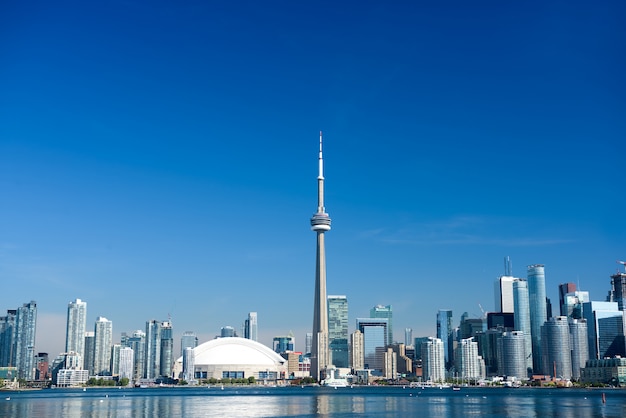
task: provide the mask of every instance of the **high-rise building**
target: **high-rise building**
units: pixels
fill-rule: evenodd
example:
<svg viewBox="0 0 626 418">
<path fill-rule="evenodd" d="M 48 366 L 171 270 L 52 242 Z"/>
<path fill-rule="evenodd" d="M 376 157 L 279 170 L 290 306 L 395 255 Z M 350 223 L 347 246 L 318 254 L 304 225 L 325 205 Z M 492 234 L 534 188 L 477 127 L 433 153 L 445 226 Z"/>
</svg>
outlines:
<svg viewBox="0 0 626 418">
<path fill-rule="evenodd" d="M 77 298 L 75 301 L 68 304 L 66 332 L 66 339 L 65 352 L 69 354 L 75 353 L 75 356 L 68 356 L 68 358 L 75 359 L 77 363 L 73 364 L 65 364 L 66 369 L 76 368 L 74 369 L 83 369 L 85 350 L 85 339 L 84 337 L 86 329 L 87 313 L 87 303 Z"/>
<path fill-rule="evenodd" d="M 94 362 L 95 340 L 95 335 L 94 331 L 85 331 L 85 337 L 84 353 L 85 353 L 83 365 L 83 369 L 89 371 L 88 375 L 95 375 L 94 368 Z"/>
<path fill-rule="evenodd" d="M 131 379 L 136 381 L 144 377 L 146 346 L 146 335 L 144 331 L 140 330 L 137 330 L 133 332 L 132 336 L 126 339 L 126 346 L 132 349 L 134 354 L 133 359 L 133 374 Z"/>
<path fill-rule="evenodd" d="M 466 312 L 463 314 L 459 327 L 459 339 L 466 339 L 475 336 L 479 332 L 486 331 L 487 327 L 487 323 L 485 318 L 469 318 Z"/>
<path fill-rule="evenodd" d="M 387 318 L 358 318 L 356 321 L 356 327 L 363 335 L 364 368 L 368 369 L 377 370 L 382 372 L 384 365 L 384 354 L 388 345 Z"/>
<path fill-rule="evenodd" d="M 122 348 L 122 344 L 113 344 L 111 348 L 111 356 L 109 369 L 112 376 L 119 376 L 120 356 L 120 352 Z"/>
<path fill-rule="evenodd" d="M 414 346 L 413 345 L 412 328 L 405 328 L 405 338 L 404 342 L 405 346 L 410 347 Z"/>
<path fill-rule="evenodd" d="M 514 313 L 513 292 L 513 283 L 520 279 L 510 276 L 500 276 L 495 283 L 495 311 L 505 313 Z"/>
<path fill-rule="evenodd" d="M 258 342 L 258 325 L 257 312 L 249 312 L 248 317 L 244 323 L 244 338 L 253 340 Z"/>
<path fill-rule="evenodd" d="M 15 360 L 16 352 L 15 348 L 16 338 L 16 324 L 17 310 L 7 310 L 7 315 L 0 318 L 0 367 L 11 367 L 15 366 Z"/>
<path fill-rule="evenodd" d="M 393 333 L 393 318 L 392 305 L 377 305 L 370 309 L 370 318 L 382 318 L 387 319 L 388 328 L 387 329 L 387 343 L 390 344 L 394 342 Z"/>
<path fill-rule="evenodd" d="M 533 355 L 532 334 L 530 312 L 528 285 L 526 281 L 522 280 L 519 280 L 513 283 L 514 305 L 514 320 L 515 330 L 521 332 L 525 342 L 525 348 L 524 353 L 526 357 L 524 359 L 527 371 L 524 375 L 525 376 L 532 372 L 533 366 Z M 515 338 L 520 337 L 517 333 Z"/>
<path fill-rule="evenodd" d="M 626 311 L 626 273 L 617 273 L 611 276 L 611 291 L 610 293 L 611 297 L 611 301 L 617 302 L 619 310 Z"/>
<path fill-rule="evenodd" d="M 191 331 L 185 331 L 182 336 L 181 339 L 181 355 L 182 357 L 184 353 L 186 348 L 192 348 L 192 349 L 198 346 L 198 338 L 195 332 Z"/>
<path fill-rule="evenodd" d="M 604 302 L 592 301 L 583 304 L 583 314 L 587 324 L 589 359 L 602 359 L 607 357 L 626 356 L 624 329 L 624 312 L 620 310 L 617 302 Z"/>
<path fill-rule="evenodd" d="M 160 376 L 171 378 L 174 362 L 174 344 L 172 326 L 171 321 L 164 321 L 161 326 L 161 331 L 160 342 L 161 346 L 160 351 Z"/>
<path fill-rule="evenodd" d="M 559 284 L 559 298 L 560 316 L 570 316 L 565 307 L 566 295 L 572 293 L 576 291 L 576 283 L 563 283 Z"/>
<path fill-rule="evenodd" d="M 351 335 L 350 352 L 351 362 L 350 366 L 354 371 L 361 370 L 365 369 L 364 362 L 364 344 L 363 333 L 357 329 Z"/>
<path fill-rule="evenodd" d="M 230 326 L 225 326 L 221 328 L 220 333 L 220 337 L 222 338 L 237 337 L 234 327 Z"/>
<path fill-rule="evenodd" d="M 305 353 L 304 351 L 305 356 L 310 357 L 312 344 L 312 333 L 306 333 L 305 336 Z"/>
<path fill-rule="evenodd" d="M 444 350 L 444 357 L 446 368 L 449 369 L 452 365 L 454 357 L 454 331 L 452 323 L 452 310 L 440 309 L 437 314 L 437 337 L 443 342 Z"/>
<path fill-rule="evenodd" d="M 466 339 L 462 339 L 459 343 L 455 351 L 456 357 L 455 363 L 458 375 L 463 381 L 483 379 L 484 362 L 478 353 L 478 343 L 471 337 Z"/>
<path fill-rule="evenodd" d="M 282 353 L 294 351 L 295 347 L 295 339 L 292 333 L 286 336 L 277 336 L 273 338 L 273 350 L 277 353 Z"/>
<path fill-rule="evenodd" d="M 572 366 L 572 378 L 576 380 L 580 379 L 581 375 L 581 369 L 585 367 L 586 362 L 589 358 L 587 327 L 586 319 L 575 319 L 569 318 L 569 327 L 571 348 Z"/>
<path fill-rule="evenodd" d="M 498 369 L 500 373 L 505 376 L 512 377 L 522 380 L 527 380 L 528 374 L 526 348 L 526 337 L 522 331 L 514 331 L 512 332 L 504 332 L 498 340 Z"/>
<path fill-rule="evenodd" d="M 322 380 L 324 377 L 323 371 L 329 364 L 328 323 L 327 313 L 326 284 L 326 277 L 325 234 L 331 227 L 331 220 L 325 209 L 324 202 L 324 184 L 323 167 L 322 144 L 322 132 L 320 132 L 318 166 L 318 203 L 317 212 L 311 217 L 311 229 L 317 233 L 317 250 L 316 263 L 315 286 L 314 307 L 310 372 L 312 377 L 317 380 Z"/>
<path fill-rule="evenodd" d="M 330 359 L 330 363 L 338 368 L 349 368 L 348 328 L 348 304 L 347 297 L 343 295 L 329 295 L 327 301 L 328 305 L 328 330 Z"/>
<path fill-rule="evenodd" d="M 18 378 L 29 380 L 35 379 L 35 371 L 36 367 L 35 360 L 35 345 L 37 306 L 35 301 L 27 302 L 17 309 L 16 321 L 15 348 L 16 353 L 15 360 L 15 367 L 17 368 Z"/>
<path fill-rule="evenodd" d="M 129 379 L 131 382 L 134 378 L 134 351 L 129 347 L 121 347 L 119 351 L 119 367 L 118 365 L 120 379 L 125 378 Z"/>
<path fill-rule="evenodd" d="M 195 356 L 194 351 L 192 347 L 185 347 L 183 350 L 183 374 L 182 378 L 188 382 L 195 380 Z"/>
<path fill-rule="evenodd" d="M 149 379 L 154 379 L 158 378 L 160 374 L 161 346 L 161 322 L 156 320 L 151 320 L 146 323 L 145 342 L 144 373 L 144 378 Z"/>
<path fill-rule="evenodd" d="M 111 359 L 112 335 L 112 322 L 104 317 L 98 317 L 95 323 L 94 334 L 94 355 L 93 359 L 94 363 L 94 373 L 97 375 L 110 375 L 111 373 L 110 367 Z"/>
<path fill-rule="evenodd" d="M 572 370 L 569 326 L 567 317 L 562 316 L 552 318 L 542 326 L 542 352 L 543 358 L 542 363 L 544 368 L 542 373 L 558 378 L 566 380 L 570 380 L 572 376 Z"/>
<path fill-rule="evenodd" d="M 562 307 L 562 316 L 567 316 L 574 319 L 579 319 L 583 318 L 583 303 L 590 302 L 589 291 L 575 291 L 565 295 Z"/>
<path fill-rule="evenodd" d="M 427 341 L 423 342 L 421 346 L 422 368 L 422 377 L 424 381 L 431 382 L 443 382 L 445 379 L 445 361 L 443 340 L 437 338 L 430 337 Z"/>
<path fill-rule="evenodd" d="M 533 370 L 540 373 L 543 369 L 542 362 L 541 326 L 546 322 L 547 314 L 544 265 L 536 264 L 528 266 L 527 274 L 531 327 L 533 365 Z"/>
</svg>

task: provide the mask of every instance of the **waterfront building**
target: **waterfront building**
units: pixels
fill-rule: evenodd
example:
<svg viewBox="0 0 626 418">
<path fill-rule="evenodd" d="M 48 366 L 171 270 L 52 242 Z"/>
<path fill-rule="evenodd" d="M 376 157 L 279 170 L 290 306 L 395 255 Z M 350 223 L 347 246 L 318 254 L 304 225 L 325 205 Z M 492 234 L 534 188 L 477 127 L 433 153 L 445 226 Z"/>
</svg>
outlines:
<svg viewBox="0 0 626 418">
<path fill-rule="evenodd" d="M 485 377 L 482 372 L 485 368 L 482 358 L 478 353 L 478 343 L 471 337 L 466 339 L 462 339 L 459 343 L 455 351 L 455 361 L 456 369 L 458 373 L 458 377 L 464 381 L 481 379 Z"/>
<path fill-rule="evenodd" d="M 529 371 L 527 365 L 526 345 L 527 341 L 526 337 L 522 331 L 513 331 L 511 332 L 504 332 L 498 340 L 498 360 L 499 362 L 498 369 L 501 375 L 509 377 L 514 377 L 520 380 L 527 380 Z"/>
<path fill-rule="evenodd" d="M 120 347 L 119 354 L 118 371 L 119 379 L 126 378 L 131 382 L 134 378 L 134 369 L 135 365 L 134 360 L 134 351 L 129 347 Z"/>
<path fill-rule="evenodd" d="M 452 323 L 452 310 L 440 309 L 437 314 L 437 337 L 444 343 L 444 355 L 446 368 L 450 369 L 453 363 L 454 355 L 454 331 Z"/>
<path fill-rule="evenodd" d="M 421 346 L 422 368 L 422 377 L 424 381 L 431 382 L 444 382 L 446 377 L 444 348 L 443 341 L 438 338 L 429 337 L 427 341 L 423 342 Z"/>
<path fill-rule="evenodd" d="M 544 367 L 543 372 L 546 375 L 551 375 L 554 379 L 558 378 L 568 380 L 572 379 L 572 361 L 570 345 L 570 338 L 568 318 L 564 316 L 552 317 L 541 327 L 542 337 L 542 363 Z"/>
<path fill-rule="evenodd" d="M 85 337 L 84 354 L 85 352 L 84 360 L 83 369 L 88 370 L 90 375 L 95 375 L 94 368 L 94 362 L 95 340 L 95 335 L 94 331 L 85 331 Z"/>
<path fill-rule="evenodd" d="M 94 348 L 93 365 L 94 374 L 102 376 L 111 375 L 110 363 L 111 363 L 112 331 L 112 322 L 104 317 L 98 317 L 95 323 L 94 334 Z"/>
<path fill-rule="evenodd" d="M 244 338 L 251 339 L 258 342 L 258 319 L 257 312 L 249 312 L 247 319 L 244 322 Z"/>
<path fill-rule="evenodd" d="M 387 318 L 357 318 L 356 323 L 356 327 L 363 335 L 364 368 L 369 369 L 373 369 L 382 373 L 384 360 L 383 356 L 388 344 L 387 322 Z"/>
<path fill-rule="evenodd" d="M 514 313 L 513 290 L 513 283 L 519 279 L 512 276 L 505 276 L 507 275 L 498 277 L 495 283 L 495 311 L 505 313 Z"/>
<path fill-rule="evenodd" d="M 570 316 L 571 312 L 568 313 L 566 307 L 566 295 L 576 292 L 576 283 L 561 283 L 558 288 L 559 292 L 559 298 L 560 316 Z"/>
<path fill-rule="evenodd" d="M 382 318 L 387 319 L 387 340 L 388 344 L 394 343 L 393 332 L 393 314 L 392 305 L 377 305 L 370 309 L 370 318 Z"/>
<path fill-rule="evenodd" d="M 160 352 L 160 376 L 170 378 L 172 377 L 172 373 L 174 357 L 174 345 L 172 325 L 171 321 L 164 321 L 161 326 L 160 345 L 161 345 Z"/>
<path fill-rule="evenodd" d="M 144 372 L 144 379 L 154 380 L 160 376 L 161 344 L 160 342 L 161 338 L 161 322 L 156 320 L 151 320 L 146 322 L 145 343 Z"/>
<path fill-rule="evenodd" d="M 17 368 L 18 378 L 29 380 L 34 380 L 35 376 L 35 345 L 37 306 L 35 301 L 27 302 L 17 309 L 16 320 L 15 349 L 16 354 L 15 359 L 15 365 Z"/>
<path fill-rule="evenodd" d="M 524 280 L 519 280 L 513 283 L 514 307 L 514 330 L 522 332 L 525 340 L 525 356 L 524 360 L 526 365 L 527 373 L 523 376 L 526 376 L 532 373 L 533 365 L 532 331 L 531 327 L 530 310 L 528 288 L 528 283 Z"/>
<path fill-rule="evenodd" d="M 318 165 L 318 175 L 317 179 L 318 187 L 318 203 L 317 212 L 311 217 L 311 229 L 316 232 L 317 238 L 316 267 L 315 280 L 313 326 L 312 334 L 311 361 L 311 376 L 318 381 L 324 380 L 324 375 L 323 371 L 329 364 L 328 320 L 327 316 L 326 281 L 325 233 L 331 229 L 331 220 L 325 209 L 324 202 L 324 182 L 323 167 L 322 144 L 322 133 L 320 130 Z"/>
<path fill-rule="evenodd" d="M 89 371 L 81 369 L 59 369 L 56 375 L 56 386 L 61 388 L 68 387 L 75 387 L 80 386 L 84 384 L 88 381 L 89 377 Z"/>
<path fill-rule="evenodd" d="M 353 371 L 365 369 L 364 362 L 364 340 L 363 333 L 357 329 L 351 334 L 350 353 L 350 365 Z"/>
<path fill-rule="evenodd" d="M 180 354 L 182 357 L 186 348 L 193 348 L 197 347 L 198 343 L 198 338 L 195 332 L 191 331 L 185 331 L 182 336 L 181 339 L 181 354 Z"/>
<path fill-rule="evenodd" d="M 569 328 L 571 349 L 572 367 L 572 379 L 578 380 L 581 376 L 581 369 L 585 367 L 586 362 L 589 358 L 588 342 L 587 327 L 587 323 L 585 319 L 575 319 L 569 318 Z"/>
<path fill-rule="evenodd" d="M 542 342 L 541 328 L 547 319 L 546 293 L 545 286 L 545 274 L 544 265 L 540 264 L 536 264 L 528 266 L 527 271 L 527 280 L 529 301 L 531 328 L 532 353 L 533 361 L 533 370 L 540 373 L 543 369 L 542 364 Z"/>
<path fill-rule="evenodd" d="M 68 369 L 70 368 L 83 369 L 85 350 L 85 335 L 87 319 L 87 304 L 79 298 L 74 301 L 69 303 L 67 313 L 66 336 L 65 353 L 75 353 L 75 356 L 68 356 L 76 362 L 64 365 Z"/>
<path fill-rule="evenodd" d="M 618 356 L 626 356 L 626 352 L 624 332 L 624 312 L 620 310 L 617 302 L 606 302 L 592 301 L 583 304 L 583 315 L 587 323 L 588 346 L 589 352 L 589 359 L 599 359 Z"/>
<path fill-rule="evenodd" d="M 614 357 L 616 358 L 592 359 L 587 360 L 585 367 L 581 371 L 581 380 L 583 383 L 594 384 L 610 384 L 614 386 L 626 387 L 626 358 Z"/>
<path fill-rule="evenodd" d="M 345 368 L 349 367 L 348 327 L 348 302 L 346 296 L 340 296 L 330 295 L 327 300 L 328 304 L 328 330 L 330 359 L 330 363 L 337 368 Z"/>
<path fill-rule="evenodd" d="M 194 367 L 193 375 L 195 379 L 222 379 L 229 378 L 246 379 L 252 376 L 257 380 L 274 382 L 287 377 L 287 361 L 277 353 L 257 342 L 249 339 L 234 337 L 225 337 L 211 340 L 201 344 L 193 349 Z M 178 377 L 183 375 L 183 358 L 181 357 L 176 360 L 174 367 L 174 376 Z"/>
</svg>

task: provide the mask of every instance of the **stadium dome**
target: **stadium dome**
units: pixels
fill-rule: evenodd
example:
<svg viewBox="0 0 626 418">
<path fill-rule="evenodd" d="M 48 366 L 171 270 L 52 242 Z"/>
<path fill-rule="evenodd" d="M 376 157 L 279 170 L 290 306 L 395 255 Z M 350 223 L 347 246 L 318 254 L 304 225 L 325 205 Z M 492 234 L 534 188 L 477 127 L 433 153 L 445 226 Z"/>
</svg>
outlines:
<svg viewBox="0 0 626 418">
<path fill-rule="evenodd" d="M 200 345 L 193 349 L 193 360 L 187 362 L 193 364 L 193 376 L 197 379 L 245 378 L 254 377 L 260 380 L 266 379 L 271 380 L 281 379 L 285 377 L 287 370 L 287 360 L 282 357 L 264 345 L 252 340 L 238 337 L 226 337 L 211 340 Z M 175 363 L 174 368 L 174 375 L 177 379 L 183 376 L 183 357 L 179 357 Z M 189 371 L 185 370 L 187 376 Z"/>
</svg>

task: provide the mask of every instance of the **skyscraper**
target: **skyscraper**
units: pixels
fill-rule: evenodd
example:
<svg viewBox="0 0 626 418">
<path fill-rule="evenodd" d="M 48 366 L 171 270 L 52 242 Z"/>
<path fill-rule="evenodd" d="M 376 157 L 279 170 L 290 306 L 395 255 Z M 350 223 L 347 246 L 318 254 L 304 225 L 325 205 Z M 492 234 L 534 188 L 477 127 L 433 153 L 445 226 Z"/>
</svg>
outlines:
<svg viewBox="0 0 626 418">
<path fill-rule="evenodd" d="M 161 346 L 160 342 L 161 338 L 161 322 L 155 320 L 151 320 L 146 323 L 145 344 L 144 371 L 144 377 L 147 379 L 154 379 L 158 378 L 160 374 Z"/>
<path fill-rule="evenodd" d="M 384 318 L 388 320 L 387 322 L 388 326 L 387 331 L 388 335 L 387 336 L 387 344 L 390 344 L 394 342 L 393 335 L 393 316 L 392 305 L 377 305 L 370 309 L 370 318 Z"/>
<path fill-rule="evenodd" d="M 322 144 L 322 132 L 320 130 L 318 167 L 318 206 L 317 211 L 311 219 L 311 229 L 317 233 L 317 246 L 314 303 L 313 334 L 311 353 L 311 375 L 314 379 L 319 380 L 323 378 L 321 371 L 325 369 L 329 362 L 328 331 L 328 325 L 326 299 L 326 267 L 325 244 L 324 238 L 325 232 L 330 230 L 331 226 L 331 219 L 325 210 L 324 201 L 324 184 L 323 167 Z"/>
<path fill-rule="evenodd" d="M 16 324 L 17 310 L 7 310 L 7 315 L 0 318 L 0 367 L 15 366 L 15 352 Z"/>
<path fill-rule="evenodd" d="M 198 343 L 198 337 L 197 337 L 195 332 L 191 331 L 185 331 L 182 336 L 181 339 L 181 355 L 182 357 L 184 353 L 186 348 L 193 348 L 197 347 Z"/>
<path fill-rule="evenodd" d="M 543 370 L 542 363 L 541 327 L 547 321 L 547 310 L 546 299 L 545 280 L 544 265 L 540 264 L 536 264 L 528 266 L 527 273 L 527 277 L 529 300 L 531 327 L 533 367 L 534 372 L 540 372 Z"/>
<path fill-rule="evenodd" d="M 572 376 L 572 356 L 570 346 L 570 337 L 568 319 L 565 315 L 552 318 L 542 326 L 542 352 L 543 358 L 542 363 L 544 368 L 542 373 L 558 378 L 569 380 Z"/>
<path fill-rule="evenodd" d="M 235 337 L 236 335 L 235 329 L 231 326 L 225 326 L 221 328 L 220 333 L 220 337 L 223 338 L 231 337 Z"/>
<path fill-rule="evenodd" d="M 456 350 L 456 358 L 455 363 L 459 376 L 463 380 L 477 380 L 484 377 L 482 372 L 484 369 L 484 364 L 482 359 L 478 354 L 478 343 L 474 341 L 473 337 L 462 339 L 459 343 Z"/>
<path fill-rule="evenodd" d="M 438 338 L 429 337 L 427 341 L 423 342 L 421 346 L 422 366 L 423 380 L 430 382 L 443 382 L 445 379 L 445 362 L 443 341 Z"/>
<path fill-rule="evenodd" d="M 405 328 L 405 346 L 410 347 L 414 346 L 413 345 L 412 328 Z"/>
<path fill-rule="evenodd" d="M 510 276 L 501 276 L 496 280 L 495 285 L 495 311 L 497 312 L 510 313 L 514 312 L 513 293 L 513 283 L 520 279 Z"/>
<path fill-rule="evenodd" d="M 133 331 L 132 337 L 127 338 L 126 342 L 128 347 L 132 349 L 134 354 L 133 359 L 133 373 L 132 380 L 138 380 L 144 377 L 145 359 L 145 347 L 146 335 L 144 331 L 140 330 Z"/>
<path fill-rule="evenodd" d="M 332 295 L 328 297 L 328 319 L 329 327 L 328 331 L 329 339 L 330 363 L 338 368 L 345 368 L 349 367 L 348 336 L 348 302 L 346 296 L 334 296 Z"/>
<path fill-rule="evenodd" d="M 512 332 L 503 332 L 502 337 L 497 340 L 498 346 L 498 369 L 501 374 L 505 376 L 514 377 L 525 381 L 528 377 L 528 369 L 526 359 L 526 337 L 522 331 L 514 331 Z"/>
<path fill-rule="evenodd" d="M 248 317 L 245 321 L 244 326 L 244 338 L 250 339 L 258 342 L 258 327 L 257 312 L 249 312 Z"/>
<path fill-rule="evenodd" d="M 351 335 L 350 354 L 351 360 L 350 364 L 351 368 L 355 371 L 364 369 L 364 345 L 363 334 L 357 328 Z"/>
<path fill-rule="evenodd" d="M 160 343 L 161 347 L 160 352 L 160 376 L 166 377 L 170 378 L 173 370 L 174 354 L 173 350 L 174 348 L 174 344 L 172 326 L 171 320 L 169 321 L 164 321 L 161 326 L 161 334 Z"/>
<path fill-rule="evenodd" d="M 129 347 L 122 347 L 119 352 L 119 379 L 126 378 L 133 381 L 134 375 L 134 354 L 133 350 Z"/>
<path fill-rule="evenodd" d="M 619 310 L 626 311 L 626 273 L 617 273 L 611 276 L 611 301 L 617 302 Z"/>
<path fill-rule="evenodd" d="M 94 334 L 94 355 L 93 359 L 94 363 L 94 373 L 98 375 L 110 375 L 111 369 L 110 371 L 112 339 L 112 322 L 104 317 L 98 317 L 95 323 Z"/>
<path fill-rule="evenodd" d="M 532 372 L 533 364 L 533 351 L 532 341 L 530 311 L 528 289 L 527 281 L 519 280 L 513 283 L 514 307 L 514 320 L 515 330 L 522 333 L 525 343 L 524 355 L 526 356 L 524 360 L 527 370 L 525 376 L 530 372 Z M 515 334 L 517 339 L 520 334 Z"/>
<path fill-rule="evenodd" d="M 85 353 L 83 365 L 83 369 L 89 371 L 89 375 L 95 375 L 94 368 L 94 361 L 95 339 L 95 335 L 94 331 L 86 331 L 84 339 L 85 339 L 84 352 Z"/>
<path fill-rule="evenodd" d="M 571 347 L 572 365 L 572 378 L 578 380 L 581 376 L 581 369 L 585 367 L 586 362 L 589 358 L 587 327 L 586 319 L 575 319 L 569 318 L 569 327 Z"/>
<path fill-rule="evenodd" d="M 69 368 L 83 369 L 84 361 L 86 321 L 87 319 L 87 303 L 78 298 L 74 302 L 70 302 L 68 306 L 66 332 L 66 338 L 65 353 L 75 353 L 75 356 L 68 356 L 68 359 L 75 359 L 77 364 L 66 364 L 64 368 L 71 369 Z"/>
<path fill-rule="evenodd" d="M 31 301 L 18 308 L 16 318 L 16 337 L 15 352 L 16 350 L 15 365 L 17 368 L 18 378 L 33 380 L 35 376 L 35 340 L 36 330 L 37 306 L 35 301 Z"/>
<path fill-rule="evenodd" d="M 624 328 L 624 312 L 620 310 L 617 302 L 606 302 L 592 301 L 583 303 L 583 315 L 587 322 L 588 338 L 589 359 L 602 359 L 606 357 L 622 356 L 626 356 L 626 346 Z"/>
<path fill-rule="evenodd" d="M 356 327 L 363 335 L 364 368 L 368 369 L 377 370 L 382 372 L 384 365 L 384 355 L 388 342 L 388 336 L 387 327 L 388 323 L 386 318 L 358 318 L 356 321 Z"/>
<path fill-rule="evenodd" d="M 576 283 L 563 283 L 559 284 L 559 298 L 560 316 L 568 316 L 571 314 L 567 312 L 566 307 L 565 309 L 566 295 L 572 293 L 576 291 Z"/>
<path fill-rule="evenodd" d="M 454 337 L 452 321 L 452 310 L 447 310 L 443 309 L 438 311 L 437 316 L 437 337 L 442 341 L 444 349 L 444 357 L 446 368 L 450 368 L 452 365 L 454 357 Z"/>
</svg>

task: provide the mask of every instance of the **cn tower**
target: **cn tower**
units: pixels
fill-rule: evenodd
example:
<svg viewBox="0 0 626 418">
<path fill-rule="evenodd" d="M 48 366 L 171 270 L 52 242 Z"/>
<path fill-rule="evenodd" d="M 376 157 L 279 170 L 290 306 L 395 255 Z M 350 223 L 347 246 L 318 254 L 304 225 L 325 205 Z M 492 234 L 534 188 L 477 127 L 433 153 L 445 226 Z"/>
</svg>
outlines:
<svg viewBox="0 0 626 418">
<path fill-rule="evenodd" d="M 325 211 L 324 202 L 324 184 L 323 167 L 322 144 L 322 133 L 320 130 L 319 149 L 319 158 L 318 163 L 319 167 L 318 182 L 318 205 L 317 212 L 311 217 L 311 229 L 317 233 L 317 246 L 315 288 L 314 311 L 311 353 L 311 365 L 310 372 L 312 377 L 320 381 L 323 377 L 321 372 L 326 369 L 329 362 L 328 331 L 327 305 L 326 284 L 326 262 L 324 236 L 325 232 L 330 230 L 331 220 L 329 216 Z"/>
</svg>

